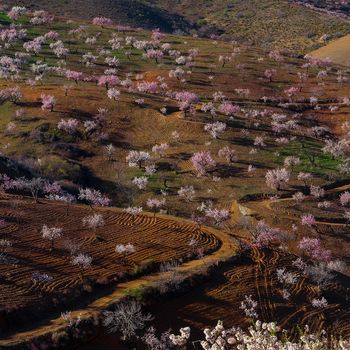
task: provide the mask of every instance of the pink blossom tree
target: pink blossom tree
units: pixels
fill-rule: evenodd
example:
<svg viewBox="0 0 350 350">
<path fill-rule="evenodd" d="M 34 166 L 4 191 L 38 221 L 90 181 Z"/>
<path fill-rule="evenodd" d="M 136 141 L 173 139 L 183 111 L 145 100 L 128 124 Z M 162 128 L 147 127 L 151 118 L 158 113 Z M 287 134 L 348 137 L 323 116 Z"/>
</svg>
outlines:
<svg viewBox="0 0 350 350">
<path fill-rule="evenodd" d="M 137 84 L 137 87 L 138 91 L 145 93 L 154 94 L 158 92 L 158 89 L 159 87 L 157 82 L 149 82 L 145 81 Z"/>
<path fill-rule="evenodd" d="M 275 77 L 277 73 L 276 69 L 266 69 L 264 73 L 265 77 L 271 82 L 272 82 L 274 75 Z"/>
<path fill-rule="evenodd" d="M 230 102 L 229 102 L 226 101 L 221 104 L 220 104 L 218 108 L 219 112 L 227 116 L 232 116 L 240 112 L 240 107 L 236 105 L 235 105 Z"/>
<path fill-rule="evenodd" d="M 208 151 L 200 151 L 202 152 L 198 152 L 194 153 L 190 160 L 198 176 L 203 176 L 209 171 L 213 169 L 216 165 L 216 163 L 212 157 L 210 152 Z"/>
<path fill-rule="evenodd" d="M 162 144 L 157 144 L 152 147 L 152 152 L 158 154 L 159 154 L 160 157 L 164 156 L 166 152 L 169 148 L 169 147 L 168 143 L 160 143 Z"/>
<path fill-rule="evenodd" d="M 97 228 L 101 227 L 105 225 L 105 222 L 102 214 L 95 213 L 95 214 L 89 216 L 83 217 L 82 222 L 83 225 L 93 230 L 93 236 L 95 239 L 97 238 L 96 233 Z"/>
<path fill-rule="evenodd" d="M 152 40 L 158 42 L 165 38 L 165 34 L 161 32 L 159 28 L 152 30 Z"/>
<path fill-rule="evenodd" d="M 315 238 L 310 238 L 304 237 L 299 243 L 298 245 L 299 249 L 307 254 L 313 259 L 319 261 L 330 261 L 331 257 L 331 252 L 328 250 L 323 248 L 320 240 Z"/>
<path fill-rule="evenodd" d="M 30 23 L 32 23 L 34 25 L 41 25 L 53 22 L 54 18 L 53 16 L 49 15 L 46 11 L 42 10 L 37 10 L 32 13 L 32 18 L 30 19 Z"/>
<path fill-rule="evenodd" d="M 97 190 L 89 188 L 84 188 L 86 189 L 80 188 L 82 189 L 79 189 L 78 199 L 87 201 L 90 206 L 94 205 L 101 206 L 108 206 L 111 204 L 111 200 L 105 196 L 101 194 L 101 192 Z"/>
<path fill-rule="evenodd" d="M 195 113 L 194 104 L 199 102 L 200 101 L 198 96 L 194 93 L 186 91 L 184 91 L 176 93 L 175 98 L 179 103 L 179 109 L 185 112 L 185 117 L 187 112 L 190 112 L 190 114 L 194 114 Z"/>
<path fill-rule="evenodd" d="M 128 214 L 132 216 L 132 222 L 134 223 L 137 216 L 141 215 L 143 211 L 143 208 L 141 207 L 133 206 L 135 207 L 130 206 L 129 207 L 124 209 L 124 211 Z"/>
<path fill-rule="evenodd" d="M 206 218 L 207 217 L 213 219 L 216 226 L 220 226 L 226 221 L 230 219 L 230 214 L 229 210 L 226 209 L 210 208 L 205 211 Z"/>
<path fill-rule="evenodd" d="M 31 179 L 22 178 L 14 180 L 12 183 L 13 188 L 20 190 L 29 191 L 36 203 L 38 202 L 39 195 L 42 190 L 43 190 L 46 183 L 47 182 L 43 179 L 39 177 L 35 177 Z"/>
<path fill-rule="evenodd" d="M 40 42 L 35 40 L 32 41 L 24 42 L 23 47 L 26 51 L 30 53 L 31 52 L 35 54 L 36 56 L 41 50 L 42 46 Z"/>
<path fill-rule="evenodd" d="M 146 203 L 147 207 L 153 210 L 154 216 L 155 217 L 157 209 L 159 209 L 164 206 L 166 202 L 164 197 L 162 200 L 155 198 L 149 198 Z"/>
<path fill-rule="evenodd" d="M 73 80 L 77 85 L 79 81 L 83 79 L 83 73 L 81 72 L 71 70 L 67 70 L 65 74 L 65 75 L 68 80 Z"/>
<path fill-rule="evenodd" d="M 109 26 L 113 25 L 113 20 L 109 18 L 101 16 L 102 17 L 94 17 L 92 21 L 93 25 L 99 26 L 103 28 L 107 26 Z"/>
<path fill-rule="evenodd" d="M 71 262 L 72 265 L 78 267 L 80 271 L 80 275 L 82 282 L 84 278 L 84 271 L 90 268 L 93 260 L 90 256 L 86 254 L 81 253 L 77 255 L 72 257 Z"/>
<path fill-rule="evenodd" d="M 159 61 L 163 59 L 164 53 L 160 50 L 150 49 L 146 51 L 145 56 L 150 59 L 154 59 L 157 64 L 159 63 Z"/>
<path fill-rule="evenodd" d="M 67 120 L 61 119 L 57 126 L 58 129 L 64 131 L 69 134 L 72 135 L 74 135 L 77 131 L 79 126 L 79 122 L 77 119 L 71 118 Z"/>
<path fill-rule="evenodd" d="M 46 182 L 43 187 L 43 192 L 48 195 L 55 194 L 60 194 L 63 192 L 62 188 L 60 184 L 56 182 L 50 183 L 51 182 Z"/>
<path fill-rule="evenodd" d="M 145 176 L 140 176 L 138 177 L 134 177 L 132 181 L 132 182 L 138 189 L 142 190 L 146 189 L 146 188 L 148 184 L 148 178 Z"/>
<path fill-rule="evenodd" d="M 117 101 L 119 100 L 120 94 L 121 94 L 119 90 L 114 88 L 111 88 L 107 90 L 107 97 L 112 100 Z"/>
<path fill-rule="evenodd" d="M 348 191 L 344 191 L 346 192 L 341 193 L 340 198 L 339 197 L 340 201 L 340 202 L 342 206 L 348 206 L 350 202 L 350 192 Z"/>
<path fill-rule="evenodd" d="M 7 14 L 10 19 L 14 21 L 15 20 L 16 20 L 21 16 L 25 15 L 27 13 L 27 9 L 24 7 L 18 6 L 14 6 Z"/>
<path fill-rule="evenodd" d="M 141 169 L 143 165 L 143 163 L 151 158 L 149 153 L 144 151 L 139 151 L 131 150 L 133 151 L 129 151 L 128 156 L 127 154 L 126 161 L 127 161 L 129 166 L 132 167 L 137 167 L 137 166 Z"/>
<path fill-rule="evenodd" d="M 313 215 L 311 214 L 304 214 L 306 215 L 302 215 L 301 220 L 301 224 L 304 226 L 313 227 L 316 223 L 316 221 Z"/>
<path fill-rule="evenodd" d="M 62 228 L 54 227 L 49 227 L 45 225 L 43 225 L 41 232 L 43 238 L 51 241 L 51 250 L 54 250 L 54 241 L 59 238 L 61 238 L 63 230 Z"/>
<path fill-rule="evenodd" d="M 177 192 L 180 198 L 184 198 L 186 202 L 189 202 L 193 200 L 195 193 L 194 187 L 192 186 L 182 186 Z"/>
<path fill-rule="evenodd" d="M 49 111 L 53 112 L 55 104 L 56 104 L 56 100 L 54 96 L 42 94 L 41 97 L 42 102 L 42 106 L 41 109 L 44 110 L 51 110 Z"/>
<path fill-rule="evenodd" d="M 125 260 L 127 255 L 134 253 L 136 250 L 135 246 L 133 244 L 129 243 L 127 244 L 117 244 L 115 248 L 115 252 L 121 256 L 120 260 L 121 259 L 123 264 L 128 262 L 126 261 Z"/>
<path fill-rule="evenodd" d="M 219 137 L 222 133 L 224 133 L 227 127 L 226 123 L 221 122 L 217 121 L 217 122 L 205 124 L 204 129 L 206 131 L 215 139 Z"/>
<path fill-rule="evenodd" d="M 98 83 L 97 81 L 98 86 L 105 86 L 106 90 L 107 90 L 111 87 L 113 87 L 119 84 L 120 84 L 120 80 L 117 76 L 113 75 L 103 75 L 98 78 Z"/>
<path fill-rule="evenodd" d="M 252 235 L 253 238 L 252 243 L 253 246 L 261 248 L 264 247 L 268 247 L 273 241 L 277 241 L 281 235 L 281 231 L 279 229 L 273 228 L 266 224 L 265 221 L 261 220 L 255 225 L 257 226 L 252 226 L 249 230 Z"/>
<path fill-rule="evenodd" d="M 236 151 L 227 146 L 219 150 L 218 155 L 218 156 L 225 159 L 228 163 L 232 163 L 236 162 L 238 158 L 237 159 Z"/>
<path fill-rule="evenodd" d="M 283 168 L 277 168 L 279 169 L 268 170 L 265 177 L 267 186 L 273 189 L 280 190 L 282 186 L 288 184 L 290 176 L 290 174 L 287 169 Z"/>
</svg>

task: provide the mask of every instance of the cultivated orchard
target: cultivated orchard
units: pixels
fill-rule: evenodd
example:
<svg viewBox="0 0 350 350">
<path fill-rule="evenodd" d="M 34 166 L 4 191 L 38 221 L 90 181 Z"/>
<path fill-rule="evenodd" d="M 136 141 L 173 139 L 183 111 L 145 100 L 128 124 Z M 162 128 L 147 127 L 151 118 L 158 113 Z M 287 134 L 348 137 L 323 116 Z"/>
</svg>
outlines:
<svg viewBox="0 0 350 350">
<path fill-rule="evenodd" d="M 83 217 L 77 225 L 83 225 L 95 239 L 109 222 L 101 207 L 121 207 L 135 226 L 144 211 L 153 212 L 153 220 L 160 219 L 159 213 L 166 213 L 189 219 L 201 230 L 203 223 L 239 237 L 243 255 L 260 248 L 299 255 L 294 265 L 299 268 L 298 275 L 285 266 L 273 271 L 285 302 L 293 297 L 293 286 L 299 278 L 309 278 L 320 290 L 319 296 L 308 301 L 313 308 L 327 308 L 328 302 L 323 294 L 336 272 L 348 273 L 344 259 L 348 247 L 346 231 L 350 221 L 349 162 L 349 126 L 345 116 L 350 108 L 348 73 L 329 61 L 308 56 L 297 58 L 295 53 L 284 50 L 265 51 L 224 41 L 215 36 L 203 39 L 161 33 L 158 29 L 148 32 L 119 25 L 109 18 L 97 17 L 84 25 L 71 21 L 63 22 L 44 11 L 34 11 L 16 6 L 7 15 L 11 24 L 0 28 L 0 111 L 4 116 L 1 155 L 14 170 L 0 173 L 0 193 L 30 197 L 38 204 L 50 201 L 66 203 L 68 217 L 71 203 L 76 202 L 90 206 L 91 214 Z M 233 328 L 226 333 L 220 321 L 214 330 L 205 329 L 206 340 L 201 342 L 202 349 L 233 349 L 259 338 L 274 347 L 289 348 L 273 335 L 277 326 L 273 323 L 256 323 L 247 336 L 241 328 Z M 125 305 L 105 314 L 105 326 L 122 332 L 124 338 L 135 335 L 137 326 L 142 329 L 151 318 L 143 315 L 138 304 Z M 37 235 L 50 243 L 49 253 L 54 254 L 65 238 L 65 229 L 44 224 Z M 97 259 L 75 248 L 68 264 L 78 269 L 82 281 Z M 113 252 L 122 262 L 139 251 L 131 236 L 128 242 L 116 244 Z M 177 348 L 185 348 L 191 331 L 184 327 L 178 335 L 171 334 L 167 339 Z M 247 317 L 256 319 L 256 302 L 247 294 L 241 305 Z M 324 339 L 304 338 L 290 347 L 297 349 Z M 14 241 L 0 240 L 1 256 L 6 257 Z M 117 317 L 131 314 L 139 316 L 134 323 L 123 324 Z M 329 239 L 330 234 L 335 234 L 345 249 L 337 250 Z M 252 215 L 239 208 L 241 204 L 252 210 Z M 146 341 L 148 346 L 153 333 L 149 331 Z M 337 348 L 348 348 L 341 341 Z M 24 168 L 23 176 L 16 170 Z"/>
</svg>

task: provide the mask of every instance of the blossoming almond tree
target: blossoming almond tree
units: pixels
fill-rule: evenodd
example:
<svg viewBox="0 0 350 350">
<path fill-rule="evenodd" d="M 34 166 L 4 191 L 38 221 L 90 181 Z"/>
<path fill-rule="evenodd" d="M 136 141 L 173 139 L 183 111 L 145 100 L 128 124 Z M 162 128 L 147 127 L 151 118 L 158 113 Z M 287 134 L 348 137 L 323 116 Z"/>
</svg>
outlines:
<svg viewBox="0 0 350 350">
<path fill-rule="evenodd" d="M 290 174 L 287 169 L 283 168 L 278 168 L 280 169 L 268 170 L 265 177 L 267 186 L 273 189 L 280 190 L 284 185 L 288 184 L 290 178 Z"/>
<path fill-rule="evenodd" d="M 97 26 L 99 26 L 103 28 L 107 26 L 109 26 L 113 25 L 113 20 L 109 18 L 101 16 L 102 17 L 95 17 L 92 21 L 93 24 Z"/>
<path fill-rule="evenodd" d="M 90 268 L 93 260 L 91 256 L 81 253 L 80 253 L 77 255 L 72 257 L 71 262 L 72 265 L 78 267 L 80 271 L 81 280 L 83 281 L 84 277 L 84 270 L 86 270 Z"/>
<path fill-rule="evenodd" d="M 156 212 L 158 208 L 159 209 L 164 206 L 166 202 L 165 198 L 161 199 L 162 200 L 155 198 L 149 198 L 146 203 L 147 207 L 148 207 L 153 210 L 154 214 L 154 218 L 156 216 Z"/>
<path fill-rule="evenodd" d="M 53 112 L 55 104 L 56 104 L 56 100 L 54 96 L 42 94 L 41 96 L 42 104 L 42 110 L 51 110 L 49 111 Z"/>
<path fill-rule="evenodd" d="M 220 226 L 226 221 L 230 219 L 230 214 L 229 210 L 226 209 L 210 208 L 205 211 L 205 215 L 209 218 L 213 219 L 216 226 Z"/>
<path fill-rule="evenodd" d="M 128 163 L 130 167 L 134 167 L 138 166 L 141 170 L 141 168 L 144 162 L 150 159 L 150 155 L 148 152 L 142 151 L 129 151 L 128 156 L 127 154 L 126 160 Z"/>
<path fill-rule="evenodd" d="M 51 241 L 51 250 L 54 250 L 54 244 L 55 240 L 62 237 L 63 228 L 53 227 L 48 227 L 47 225 L 43 225 L 41 232 L 44 239 L 47 239 Z"/>
<path fill-rule="evenodd" d="M 88 203 L 92 208 L 92 205 L 103 206 L 108 206 L 111 204 L 111 200 L 105 196 L 102 195 L 100 191 L 88 188 L 83 189 L 82 187 L 79 191 L 79 193 L 78 197 L 80 200 L 84 200 L 88 202 Z"/>
<path fill-rule="evenodd" d="M 133 244 L 129 243 L 127 244 L 120 244 L 116 245 L 115 250 L 116 253 L 121 256 L 121 259 L 123 263 L 127 263 L 129 262 L 125 261 L 126 256 L 135 252 L 136 250 L 135 246 Z"/>
<path fill-rule="evenodd" d="M 125 208 L 124 211 L 132 216 L 132 222 L 134 223 L 135 221 L 137 216 L 141 215 L 143 210 L 142 207 L 127 207 L 129 208 Z"/>
<path fill-rule="evenodd" d="M 105 222 L 102 214 L 98 214 L 96 213 L 90 216 L 83 217 L 82 222 L 83 225 L 86 226 L 91 229 L 94 233 L 95 239 L 96 237 L 96 229 L 105 225 Z"/>
<path fill-rule="evenodd" d="M 182 186 L 177 192 L 180 198 L 184 198 L 186 202 L 189 202 L 193 200 L 195 193 L 194 187 L 192 186 Z"/>
<path fill-rule="evenodd" d="M 281 333 L 281 328 L 274 322 L 267 323 L 259 321 L 255 321 L 246 331 L 239 327 L 225 328 L 222 321 L 218 321 L 214 328 L 208 328 L 204 329 L 204 340 L 198 342 L 203 350 L 225 350 L 261 349 L 296 350 L 317 349 L 324 350 L 329 349 L 329 343 L 332 342 L 332 350 L 346 350 L 350 348 L 350 342 L 345 339 L 331 341 L 326 335 L 324 331 L 318 334 L 311 334 L 307 325 L 302 331 L 302 335 L 298 336 L 295 341 L 291 341 L 285 332 Z M 191 335 L 191 331 L 190 327 L 180 328 L 180 335 L 170 334 L 169 338 L 177 349 L 185 349 L 189 343 Z M 325 305 L 325 302 L 322 300 L 314 303 L 317 308 L 319 304 Z"/>
<path fill-rule="evenodd" d="M 208 151 L 200 151 L 202 152 L 198 152 L 194 153 L 191 159 L 192 164 L 195 169 L 198 177 L 203 176 L 209 171 L 213 169 L 216 165 L 216 163 L 212 157 L 210 152 Z"/>
</svg>

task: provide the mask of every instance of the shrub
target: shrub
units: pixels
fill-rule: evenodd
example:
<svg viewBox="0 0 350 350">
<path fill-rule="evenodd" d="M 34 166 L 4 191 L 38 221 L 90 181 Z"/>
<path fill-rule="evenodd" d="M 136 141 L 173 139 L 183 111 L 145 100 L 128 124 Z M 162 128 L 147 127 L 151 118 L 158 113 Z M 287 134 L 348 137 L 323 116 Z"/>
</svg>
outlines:
<svg viewBox="0 0 350 350">
<path fill-rule="evenodd" d="M 125 295 L 130 297 L 138 301 L 143 301 L 145 298 L 145 288 L 141 286 L 142 287 L 130 288 L 126 289 L 125 294 Z"/>
<path fill-rule="evenodd" d="M 156 268 L 156 262 L 152 259 L 148 259 L 143 261 L 138 265 L 135 265 L 133 273 L 137 275 L 141 274 L 145 274 L 150 272 Z"/>
<path fill-rule="evenodd" d="M 207 25 L 207 21 L 204 19 L 198 19 L 196 23 L 199 27 Z"/>
<path fill-rule="evenodd" d="M 80 174 L 80 167 L 77 165 L 62 159 L 60 157 L 53 155 L 42 157 L 40 166 L 42 174 L 44 177 L 53 179 L 58 180 L 66 179 L 70 180 L 74 182 L 79 178 Z"/>
</svg>

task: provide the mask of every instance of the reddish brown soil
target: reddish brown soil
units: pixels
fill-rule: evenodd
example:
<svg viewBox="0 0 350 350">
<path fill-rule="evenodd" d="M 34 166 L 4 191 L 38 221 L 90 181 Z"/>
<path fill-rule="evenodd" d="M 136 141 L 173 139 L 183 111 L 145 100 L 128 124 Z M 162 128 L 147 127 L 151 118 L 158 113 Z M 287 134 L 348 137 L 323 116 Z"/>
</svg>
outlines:
<svg viewBox="0 0 350 350">
<path fill-rule="evenodd" d="M 245 295 L 251 295 L 259 304 L 257 311 L 259 318 L 265 321 L 277 321 L 281 327 L 295 331 L 294 326 L 308 324 L 312 330 L 317 331 L 323 328 L 336 327 L 336 334 L 350 335 L 350 324 L 346 321 L 350 315 L 350 310 L 347 300 L 349 296 L 350 280 L 344 278 L 344 282 L 341 286 L 338 281 L 328 287 L 325 293 L 329 301 L 329 307 L 317 309 L 313 308 L 310 302 L 313 298 L 318 298 L 317 287 L 304 277 L 300 276 L 297 283 L 290 290 L 292 295 L 289 301 L 285 301 L 280 294 L 281 286 L 276 279 L 276 269 L 286 267 L 287 271 L 297 271 L 292 265 L 294 256 L 282 254 L 276 251 L 266 252 L 254 250 L 251 259 L 247 258 L 235 264 L 225 268 L 218 277 L 199 287 L 189 295 L 167 302 L 161 308 L 170 308 L 169 315 L 176 314 L 178 322 L 162 318 L 161 312 L 157 311 L 156 319 L 161 318 L 165 328 L 179 324 L 191 326 L 196 329 L 202 329 L 207 326 L 213 326 L 219 318 L 228 326 L 246 325 L 246 318 L 239 306 Z"/>
<path fill-rule="evenodd" d="M 257 312 L 260 319 L 267 321 L 277 321 L 282 328 L 286 329 L 293 334 L 297 334 L 297 326 L 309 325 L 311 330 L 317 332 L 322 328 L 333 334 L 346 336 L 350 336 L 350 325 L 348 321 L 350 317 L 350 306 L 348 301 L 350 294 L 350 278 L 337 276 L 336 282 L 330 284 L 322 293 L 327 299 L 330 304 L 325 308 L 313 308 L 310 301 L 314 298 L 318 298 L 317 287 L 304 277 L 299 276 L 298 281 L 290 290 L 291 296 L 289 301 L 284 300 L 280 293 L 281 287 L 276 277 L 276 269 L 286 267 L 288 271 L 298 272 L 292 265 L 292 261 L 297 257 L 274 251 L 262 251 L 254 250 L 250 259 L 246 257 L 234 263 L 230 263 L 215 273 L 214 277 L 183 295 L 155 301 L 147 308 L 155 317 L 156 328 L 162 331 L 172 328 L 176 333 L 180 327 L 190 326 L 195 339 L 203 336 L 201 330 L 208 326 L 214 326 L 218 319 L 223 320 L 226 326 L 237 326 L 246 327 L 250 325 L 239 305 L 246 295 L 252 295 L 253 299 L 259 302 Z M 90 350 L 100 348 L 108 350 L 115 349 L 119 337 L 101 332 L 100 335 L 86 344 L 81 345 L 73 349 Z"/>
<path fill-rule="evenodd" d="M 0 215 L 8 224 L 0 230 L 0 238 L 9 239 L 13 244 L 8 256 L 13 260 L 10 264 L 0 263 L 0 305 L 4 315 L 16 310 L 36 310 L 48 308 L 63 301 L 65 295 L 70 296 L 70 302 L 74 301 L 82 288 L 88 291 L 93 284 L 105 285 L 120 278 L 126 273 L 133 273 L 135 268 L 150 260 L 159 263 L 166 261 L 189 258 L 195 251 L 189 245 L 190 239 L 196 239 L 198 243 L 197 248 L 205 252 L 218 249 L 221 243 L 216 237 L 205 230 L 200 230 L 194 225 L 143 215 L 133 219 L 130 215 L 116 209 L 95 209 L 94 211 L 103 214 L 105 225 L 93 232 L 82 225 L 82 218 L 93 213 L 89 206 L 71 205 L 67 213 L 67 205 L 41 200 L 39 204 L 34 204 L 32 200 L 8 197 L 0 197 Z M 63 243 L 64 239 L 71 239 L 81 245 L 81 252 L 93 258 L 92 266 L 84 272 L 84 286 L 82 281 L 79 268 L 71 265 L 71 256 L 64 248 Z M 63 237 L 55 243 L 55 249 L 50 251 L 50 242 L 42 238 L 40 231 L 43 224 L 63 228 Z M 136 252 L 122 259 L 115 251 L 116 244 L 126 244 L 131 243 L 136 247 Z M 33 284 L 32 273 L 48 274 L 53 280 Z"/>
</svg>

